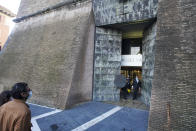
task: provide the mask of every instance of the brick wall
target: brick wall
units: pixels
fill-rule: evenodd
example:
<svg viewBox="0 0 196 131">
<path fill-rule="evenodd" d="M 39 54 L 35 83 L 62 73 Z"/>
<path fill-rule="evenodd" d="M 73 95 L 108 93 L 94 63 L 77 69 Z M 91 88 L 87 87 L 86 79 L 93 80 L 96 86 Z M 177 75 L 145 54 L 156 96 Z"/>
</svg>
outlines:
<svg viewBox="0 0 196 131">
<path fill-rule="evenodd" d="M 50 7 L 58 5 L 62 3 L 69 3 L 80 1 L 85 1 L 83 0 L 21 0 L 21 2 L 17 16 L 18 17 L 20 17 L 32 14 L 33 13 L 35 13 L 39 11 L 43 10 L 47 8 L 51 8 Z"/>
<path fill-rule="evenodd" d="M 30 88 L 33 90 L 33 95 L 31 102 L 44 105 L 61 108 L 65 108 L 78 102 L 91 100 L 92 94 L 93 59 L 94 40 L 94 23 L 92 13 L 92 2 L 87 3 L 80 3 L 69 8 L 65 7 L 24 21 L 16 24 L 16 26 L 9 39 L 6 48 L 2 52 L 0 56 L 0 82 L 3 87 L 11 87 L 15 82 L 24 81 L 28 83 Z"/>
<path fill-rule="evenodd" d="M 196 39 L 195 35 L 196 29 L 196 14 L 196 1 L 192 0 L 172 0 L 174 1 L 166 0 L 160 0 L 159 5 L 157 20 L 157 38 L 155 48 L 155 65 L 152 92 L 150 112 L 149 125 L 148 131 L 192 131 L 196 130 L 196 69 Z"/>
</svg>

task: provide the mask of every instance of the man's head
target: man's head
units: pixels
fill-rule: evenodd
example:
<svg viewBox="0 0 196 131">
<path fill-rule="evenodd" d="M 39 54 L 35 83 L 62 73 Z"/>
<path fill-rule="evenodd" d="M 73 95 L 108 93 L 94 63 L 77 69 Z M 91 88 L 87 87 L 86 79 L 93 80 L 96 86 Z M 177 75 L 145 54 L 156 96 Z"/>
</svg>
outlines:
<svg viewBox="0 0 196 131">
<path fill-rule="evenodd" d="M 12 96 L 14 99 L 18 99 L 25 100 L 26 101 L 29 96 L 29 92 L 32 90 L 28 87 L 28 84 L 24 82 L 21 82 L 14 84 L 12 88 Z"/>
<path fill-rule="evenodd" d="M 133 78 L 135 79 L 137 75 L 135 74 L 137 73 L 133 73 Z"/>
</svg>

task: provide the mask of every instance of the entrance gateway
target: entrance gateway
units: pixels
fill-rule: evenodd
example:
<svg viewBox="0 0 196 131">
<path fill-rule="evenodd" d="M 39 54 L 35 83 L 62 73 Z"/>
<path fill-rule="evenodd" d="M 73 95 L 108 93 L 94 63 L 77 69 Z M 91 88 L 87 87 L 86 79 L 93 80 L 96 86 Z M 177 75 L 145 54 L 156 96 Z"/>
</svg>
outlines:
<svg viewBox="0 0 196 131">
<path fill-rule="evenodd" d="M 146 41 L 144 40 L 148 34 L 147 33 L 145 37 L 145 33 L 152 25 L 154 20 L 149 20 L 132 22 L 124 24 L 119 24 L 109 25 L 101 27 L 96 27 L 95 42 L 94 75 L 93 100 L 98 101 L 120 101 L 120 92 L 119 88 L 115 87 L 114 82 L 115 76 L 121 74 L 130 79 L 131 84 L 133 79 L 133 74 L 136 73 L 140 80 L 143 82 L 142 76 L 142 57 L 146 58 L 145 57 L 143 51 L 143 47 L 145 51 L 144 45 Z M 142 96 L 142 101 L 148 105 L 149 100 L 145 101 L 146 96 Z M 146 64 L 144 59 L 143 64 Z M 143 83 L 142 86 L 146 86 Z M 146 95 L 145 93 L 141 95 Z"/>
</svg>

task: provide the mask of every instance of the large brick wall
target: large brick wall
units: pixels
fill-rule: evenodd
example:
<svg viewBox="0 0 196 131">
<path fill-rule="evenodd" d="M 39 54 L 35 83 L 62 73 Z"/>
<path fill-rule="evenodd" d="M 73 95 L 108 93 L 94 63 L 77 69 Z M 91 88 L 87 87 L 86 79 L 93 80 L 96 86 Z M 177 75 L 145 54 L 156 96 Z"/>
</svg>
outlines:
<svg viewBox="0 0 196 131">
<path fill-rule="evenodd" d="M 48 9 L 52 7 L 57 6 L 63 3 L 69 3 L 81 1 L 86 1 L 84 0 L 21 0 L 21 5 L 20 3 L 19 11 L 17 15 L 17 17 L 21 17 L 33 14 L 34 13 L 41 11 L 48 8 Z"/>
<path fill-rule="evenodd" d="M 94 42 L 94 22 L 92 14 L 92 2 L 70 5 L 68 9 L 66 7 L 34 17 L 16 24 L 16 26 L 9 39 L 5 48 L 1 53 L 0 58 L 0 79 L 1 87 L 11 87 L 15 82 L 24 81 L 28 83 L 30 88 L 33 90 L 33 95 L 31 102 L 60 108 L 64 108 L 82 101 L 88 101 L 92 99 L 92 86 Z"/>
<path fill-rule="evenodd" d="M 196 29 L 196 0 L 160 0 L 159 5 L 157 20 L 157 38 L 155 48 L 155 65 L 152 92 L 150 112 L 149 125 L 148 131 L 196 131 L 196 39 L 195 35 Z"/>
<path fill-rule="evenodd" d="M 149 106 L 150 106 L 151 91 L 152 87 L 152 82 L 154 71 L 154 59 L 155 51 L 154 46 L 155 48 L 156 31 L 157 27 L 155 22 L 154 24 L 149 27 L 148 28 L 144 33 L 144 35 L 142 47 L 142 83 L 141 98 L 144 103 Z"/>
<path fill-rule="evenodd" d="M 95 16 L 95 22 L 97 26 L 104 25 L 119 23 L 134 21 L 143 20 L 148 19 L 155 18 L 157 13 L 157 6 L 158 0 L 93 0 L 93 8 Z"/>
</svg>

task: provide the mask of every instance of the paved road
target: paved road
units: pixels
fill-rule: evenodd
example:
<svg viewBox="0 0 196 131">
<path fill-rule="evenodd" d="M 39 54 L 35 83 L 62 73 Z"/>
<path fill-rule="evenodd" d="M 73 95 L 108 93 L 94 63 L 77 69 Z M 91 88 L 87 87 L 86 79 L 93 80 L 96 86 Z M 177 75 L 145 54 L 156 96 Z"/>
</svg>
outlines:
<svg viewBox="0 0 196 131">
<path fill-rule="evenodd" d="M 45 107 L 40 106 L 38 105 L 30 104 L 29 103 L 32 114 L 32 122 L 33 126 L 32 130 L 35 131 L 81 131 L 85 130 L 90 131 L 145 131 L 147 130 L 148 122 L 148 118 L 149 112 L 147 111 L 130 108 L 116 106 L 114 105 L 97 102 L 89 102 L 68 110 L 61 110 Z"/>
</svg>

